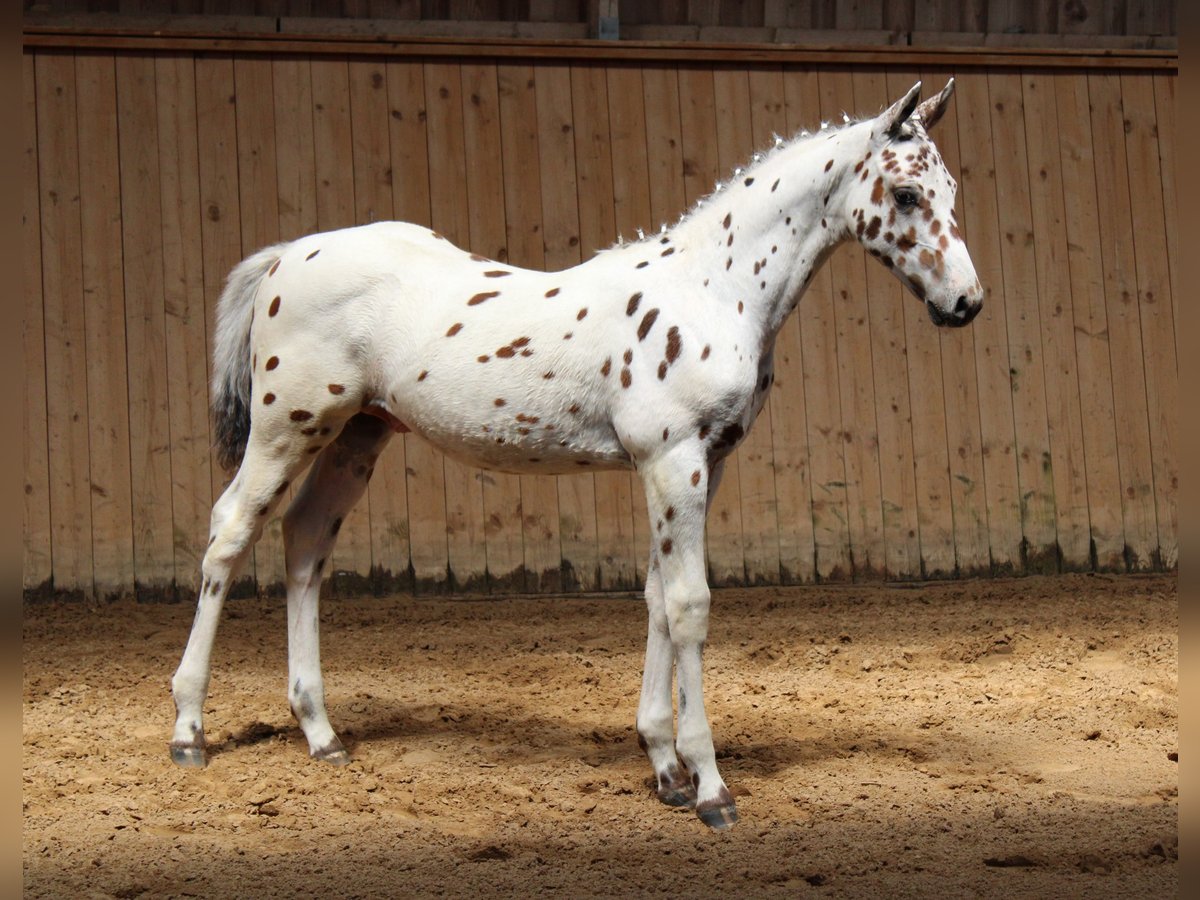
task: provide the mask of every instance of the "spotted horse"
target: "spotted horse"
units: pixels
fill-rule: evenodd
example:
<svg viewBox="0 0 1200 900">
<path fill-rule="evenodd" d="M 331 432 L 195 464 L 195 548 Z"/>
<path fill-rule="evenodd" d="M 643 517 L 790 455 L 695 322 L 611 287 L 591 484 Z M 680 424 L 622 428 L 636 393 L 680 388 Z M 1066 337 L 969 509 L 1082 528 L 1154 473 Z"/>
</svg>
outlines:
<svg viewBox="0 0 1200 900">
<path fill-rule="evenodd" d="M 650 617 L 636 732 L 655 773 L 660 801 L 693 808 L 705 824 L 721 829 L 737 821 L 735 802 L 718 771 L 702 690 L 702 660 L 710 602 L 704 554 L 705 520 L 727 457 L 746 435 L 769 393 L 776 335 L 824 260 L 842 243 L 856 239 L 922 301 L 936 326 L 964 326 L 978 314 L 983 294 L 953 212 L 957 187 L 929 135 L 952 97 L 952 80 L 934 97 L 919 104 L 920 84 L 876 117 L 780 139 L 661 234 L 620 243 L 568 271 L 530 271 L 464 252 L 427 228 L 392 221 L 319 234 L 264 249 L 235 267 L 220 298 L 214 356 L 214 417 L 220 462 L 237 473 L 214 507 L 194 625 L 172 684 L 177 713 L 170 755 L 181 766 L 203 766 L 207 760 L 201 712 L 209 684 L 211 648 L 225 596 L 288 487 L 309 471 L 283 516 L 289 637 L 288 699 L 314 757 L 340 765 L 350 759 L 327 717 L 318 641 L 318 588 L 342 523 L 367 486 L 378 456 L 395 432 L 411 431 L 452 457 L 476 466 L 516 473 L 562 473 L 635 468 L 643 481 L 652 533 L 645 597 Z M 678 725 L 673 734 L 672 676 L 678 683 Z"/>
</svg>

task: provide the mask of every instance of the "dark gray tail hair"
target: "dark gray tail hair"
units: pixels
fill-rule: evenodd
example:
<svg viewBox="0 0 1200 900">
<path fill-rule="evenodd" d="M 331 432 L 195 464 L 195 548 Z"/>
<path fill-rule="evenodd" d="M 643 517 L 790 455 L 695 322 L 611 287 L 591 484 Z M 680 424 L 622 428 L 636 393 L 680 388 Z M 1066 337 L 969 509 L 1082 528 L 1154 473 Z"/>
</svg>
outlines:
<svg viewBox="0 0 1200 900">
<path fill-rule="evenodd" d="M 212 418 L 218 463 L 228 472 L 240 466 L 248 440 L 251 420 L 250 403 L 252 370 L 250 340 L 255 298 L 261 282 L 286 248 L 287 244 L 279 244 L 261 250 L 239 263 L 230 273 L 218 303 L 213 353 Z"/>
</svg>

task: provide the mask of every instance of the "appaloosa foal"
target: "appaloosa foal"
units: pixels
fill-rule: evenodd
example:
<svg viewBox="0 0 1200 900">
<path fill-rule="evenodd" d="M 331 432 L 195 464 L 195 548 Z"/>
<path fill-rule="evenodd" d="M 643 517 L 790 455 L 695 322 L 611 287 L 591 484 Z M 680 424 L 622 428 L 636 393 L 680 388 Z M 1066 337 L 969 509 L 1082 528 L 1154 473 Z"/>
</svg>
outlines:
<svg viewBox="0 0 1200 900">
<path fill-rule="evenodd" d="M 956 186 L 927 132 L 942 116 L 953 82 L 918 107 L 920 83 L 878 117 L 779 141 L 662 234 L 614 247 L 567 271 L 528 271 L 466 253 L 425 227 L 390 222 L 314 235 L 263 250 L 235 267 L 220 301 L 215 354 L 215 417 L 221 461 L 238 474 L 215 505 L 193 630 L 172 684 L 178 715 L 170 751 L 180 766 L 205 764 L 202 706 L 209 682 L 210 654 L 223 599 L 288 485 L 313 466 L 284 517 L 289 639 L 289 700 L 315 757 L 341 764 L 349 759 L 327 718 L 318 646 L 318 591 L 340 525 L 368 484 L 376 458 L 395 431 L 411 431 L 465 463 L 510 472 L 562 473 L 634 467 L 644 482 L 652 533 L 646 593 L 650 624 L 636 730 L 657 776 L 660 800 L 694 807 L 706 825 L 725 828 L 737 819 L 734 801 L 718 772 L 702 691 L 702 657 L 710 599 L 704 556 L 704 520 L 727 455 L 739 444 L 761 408 L 771 385 L 775 336 L 823 261 L 838 244 L 856 238 L 921 299 L 935 325 L 965 326 L 979 311 L 983 293 L 953 216 Z M 673 735 L 672 668 L 678 680 L 678 730 Z"/>
</svg>

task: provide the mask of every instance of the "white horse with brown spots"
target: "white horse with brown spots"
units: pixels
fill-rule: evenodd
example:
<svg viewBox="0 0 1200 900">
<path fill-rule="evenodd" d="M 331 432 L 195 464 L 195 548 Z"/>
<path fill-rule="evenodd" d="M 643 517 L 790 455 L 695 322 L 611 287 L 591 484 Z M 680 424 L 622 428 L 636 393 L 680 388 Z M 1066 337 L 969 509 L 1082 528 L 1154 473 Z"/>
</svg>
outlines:
<svg viewBox="0 0 1200 900">
<path fill-rule="evenodd" d="M 922 300 L 936 325 L 966 325 L 979 311 L 983 293 L 953 217 L 956 185 L 927 134 L 949 101 L 953 83 L 918 107 L 919 85 L 876 118 L 779 141 L 662 235 L 609 249 L 573 269 L 552 273 L 529 271 L 467 254 L 425 227 L 388 222 L 316 235 L 262 250 L 235 268 L 220 301 L 215 357 L 215 417 L 221 461 L 238 472 L 214 507 L 193 631 L 172 684 L 178 715 L 170 751 L 181 766 L 205 764 L 202 707 L 209 683 L 210 654 L 223 599 L 288 485 L 312 468 L 284 516 L 289 638 L 289 700 L 315 757 L 341 764 L 349 759 L 327 718 L 318 644 L 318 588 L 341 523 L 366 488 L 375 460 L 395 431 L 411 431 L 467 464 L 511 472 L 563 473 L 634 467 L 643 480 L 653 534 L 645 591 L 650 623 L 636 731 L 656 774 L 659 798 L 671 805 L 693 805 L 704 823 L 721 828 L 736 821 L 735 804 L 718 771 L 702 691 L 702 661 L 710 599 L 704 555 L 704 522 L 726 458 L 748 431 L 769 393 L 775 337 L 819 266 L 840 243 L 856 238 Z M 672 675 L 678 680 L 678 728 L 673 730 Z"/>
</svg>

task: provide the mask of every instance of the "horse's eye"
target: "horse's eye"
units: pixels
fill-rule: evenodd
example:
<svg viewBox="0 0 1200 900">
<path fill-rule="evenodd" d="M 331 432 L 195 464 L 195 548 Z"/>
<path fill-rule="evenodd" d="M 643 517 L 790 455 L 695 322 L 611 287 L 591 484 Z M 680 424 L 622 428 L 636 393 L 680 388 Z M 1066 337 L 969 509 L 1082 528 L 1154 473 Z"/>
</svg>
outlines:
<svg viewBox="0 0 1200 900">
<path fill-rule="evenodd" d="M 910 188 L 899 188 L 894 191 L 893 197 L 900 209 L 906 211 L 911 209 L 918 205 L 919 201 L 919 197 L 916 191 Z"/>
</svg>

